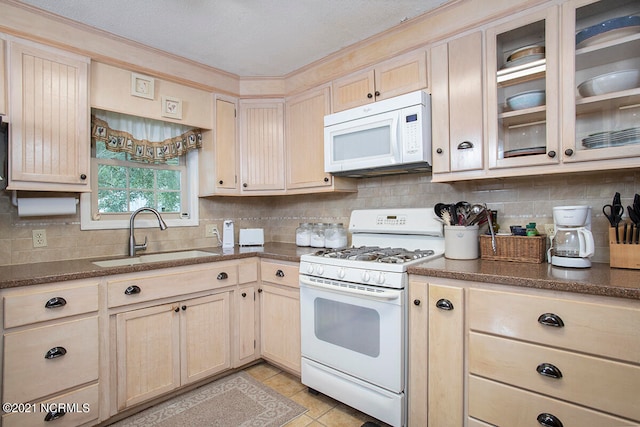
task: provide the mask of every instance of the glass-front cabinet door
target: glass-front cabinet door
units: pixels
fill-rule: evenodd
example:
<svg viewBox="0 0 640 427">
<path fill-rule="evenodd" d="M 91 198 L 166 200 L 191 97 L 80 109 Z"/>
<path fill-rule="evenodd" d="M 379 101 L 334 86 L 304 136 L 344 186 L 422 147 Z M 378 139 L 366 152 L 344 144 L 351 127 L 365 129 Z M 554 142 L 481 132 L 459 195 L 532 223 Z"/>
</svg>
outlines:
<svg viewBox="0 0 640 427">
<path fill-rule="evenodd" d="M 559 38 L 559 8 L 554 6 L 511 19 L 500 25 L 487 29 L 487 123 L 490 169 L 558 164 L 560 160 L 559 151 Z"/>
<path fill-rule="evenodd" d="M 640 153 L 640 0 L 573 0 L 563 4 L 562 39 L 563 118 L 562 137 L 564 162 L 601 161 L 617 159 L 615 164 L 622 166 L 637 166 Z"/>
</svg>

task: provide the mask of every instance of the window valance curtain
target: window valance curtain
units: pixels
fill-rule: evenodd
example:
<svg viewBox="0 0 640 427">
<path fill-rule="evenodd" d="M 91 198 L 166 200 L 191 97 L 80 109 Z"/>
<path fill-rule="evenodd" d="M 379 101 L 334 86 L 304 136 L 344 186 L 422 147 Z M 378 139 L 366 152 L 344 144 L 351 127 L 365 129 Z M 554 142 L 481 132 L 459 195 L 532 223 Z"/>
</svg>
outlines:
<svg viewBox="0 0 640 427">
<path fill-rule="evenodd" d="M 182 125 L 106 111 L 93 110 L 91 119 L 92 123 L 91 130 L 93 139 L 97 142 L 103 142 L 109 151 L 129 153 L 134 160 L 162 163 L 169 159 L 184 155 L 191 150 L 201 148 L 202 144 L 202 130 Z"/>
</svg>

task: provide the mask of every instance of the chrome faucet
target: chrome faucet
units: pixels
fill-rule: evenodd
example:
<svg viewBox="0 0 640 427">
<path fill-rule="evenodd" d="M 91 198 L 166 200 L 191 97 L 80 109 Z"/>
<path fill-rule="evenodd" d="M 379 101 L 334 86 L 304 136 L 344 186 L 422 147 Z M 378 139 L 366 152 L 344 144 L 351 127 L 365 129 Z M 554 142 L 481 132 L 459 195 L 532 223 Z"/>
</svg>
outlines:
<svg viewBox="0 0 640 427">
<path fill-rule="evenodd" d="M 138 209 L 131 214 L 130 221 L 129 249 L 129 256 L 133 258 L 138 250 L 146 250 L 147 246 L 147 237 L 145 236 L 144 244 L 138 246 L 135 241 L 134 230 L 134 220 L 138 213 L 145 211 L 151 212 L 156 215 L 159 223 L 160 230 L 166 230 L 168 227 L 157 210 L 149 207 L 143 207 Z"/>
</svg>

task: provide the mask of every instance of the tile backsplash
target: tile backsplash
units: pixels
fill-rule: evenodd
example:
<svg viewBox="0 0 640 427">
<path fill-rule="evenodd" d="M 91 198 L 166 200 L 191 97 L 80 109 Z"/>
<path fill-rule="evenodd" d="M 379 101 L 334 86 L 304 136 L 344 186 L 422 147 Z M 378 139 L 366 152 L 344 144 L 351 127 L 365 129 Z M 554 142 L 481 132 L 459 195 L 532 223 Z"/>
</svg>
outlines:
<svg viewBox="0 0 640 427">
<path fill-rule="evenodd" d="M 627 170 L 561 175 L 468 181 L 449 184 L 432 183 L 430 174 L 405 175 L 359 179 L 357 193 L 256 197 L 220 197 L 200 199 L 200 225 L 196 227 L 171 228 L 163 232 L 156 229 L 142 229 L 137 231 L 138 238 L 148 237 L 148 253 L 218 245 L 216 238 L 205 237 L 205 224 L 216 224 L 221 232 L 223 219 L 231 219 L 235 221 L 236 241 L 239 228 L 265 228 L 265 241 L 295 243 L 295 228 L 302 222 L 341 222 L 347 225 L 352 209 L 400 207 L 428 207 L 440 202 L 454 202 L 462 200 L 487 203 L 488 207 L 498 211 L 498 222 L 502 230 L 508 230 L 510 225 L 536 222 L 540 231 L 544 230 L 543 224 L 551 224 L 553 206 L 586 205 L 592 206 L 592 228 L 596 246 L 594 262 L 609 262 L 608 235 L 608 222 L 602 213 L 602 206 L 611 202 L 616 191 L 621 193 L 623 206 L 630 205 L 635 193 L 640 193 L 640 169 Z M 19 218 L 8 192 L 0 192 L 0 265 L 5 265 L 125 255 L 127 251 L 128 230 L 81 231 L 79 216 Z M 36 229 L 44 229 L 47 234 L 47 247 L 32 248 L 32 231 Z"/>
</svg>

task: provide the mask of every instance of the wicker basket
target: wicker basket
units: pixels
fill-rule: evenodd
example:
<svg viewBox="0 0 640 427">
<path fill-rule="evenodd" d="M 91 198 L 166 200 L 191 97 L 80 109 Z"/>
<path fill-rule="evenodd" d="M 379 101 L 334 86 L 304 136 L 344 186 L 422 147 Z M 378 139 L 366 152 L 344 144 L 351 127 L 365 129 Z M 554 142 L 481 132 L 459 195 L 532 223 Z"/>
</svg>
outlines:
<svg viewBox="0 0 640 427">
<path fill-rule="evenodd" d="M 496 253 L 493 252 L 492 245 L 491 236 L 487 235 L 480 235 L 480 242 L 481 259 L 491 260 L 521 262 L 530 263 L 541 263 L 545 261 L 546 255 L 546 244 L 547 240 L 546 235 L 532 236 L 496 236 Z"/>
</svg>

